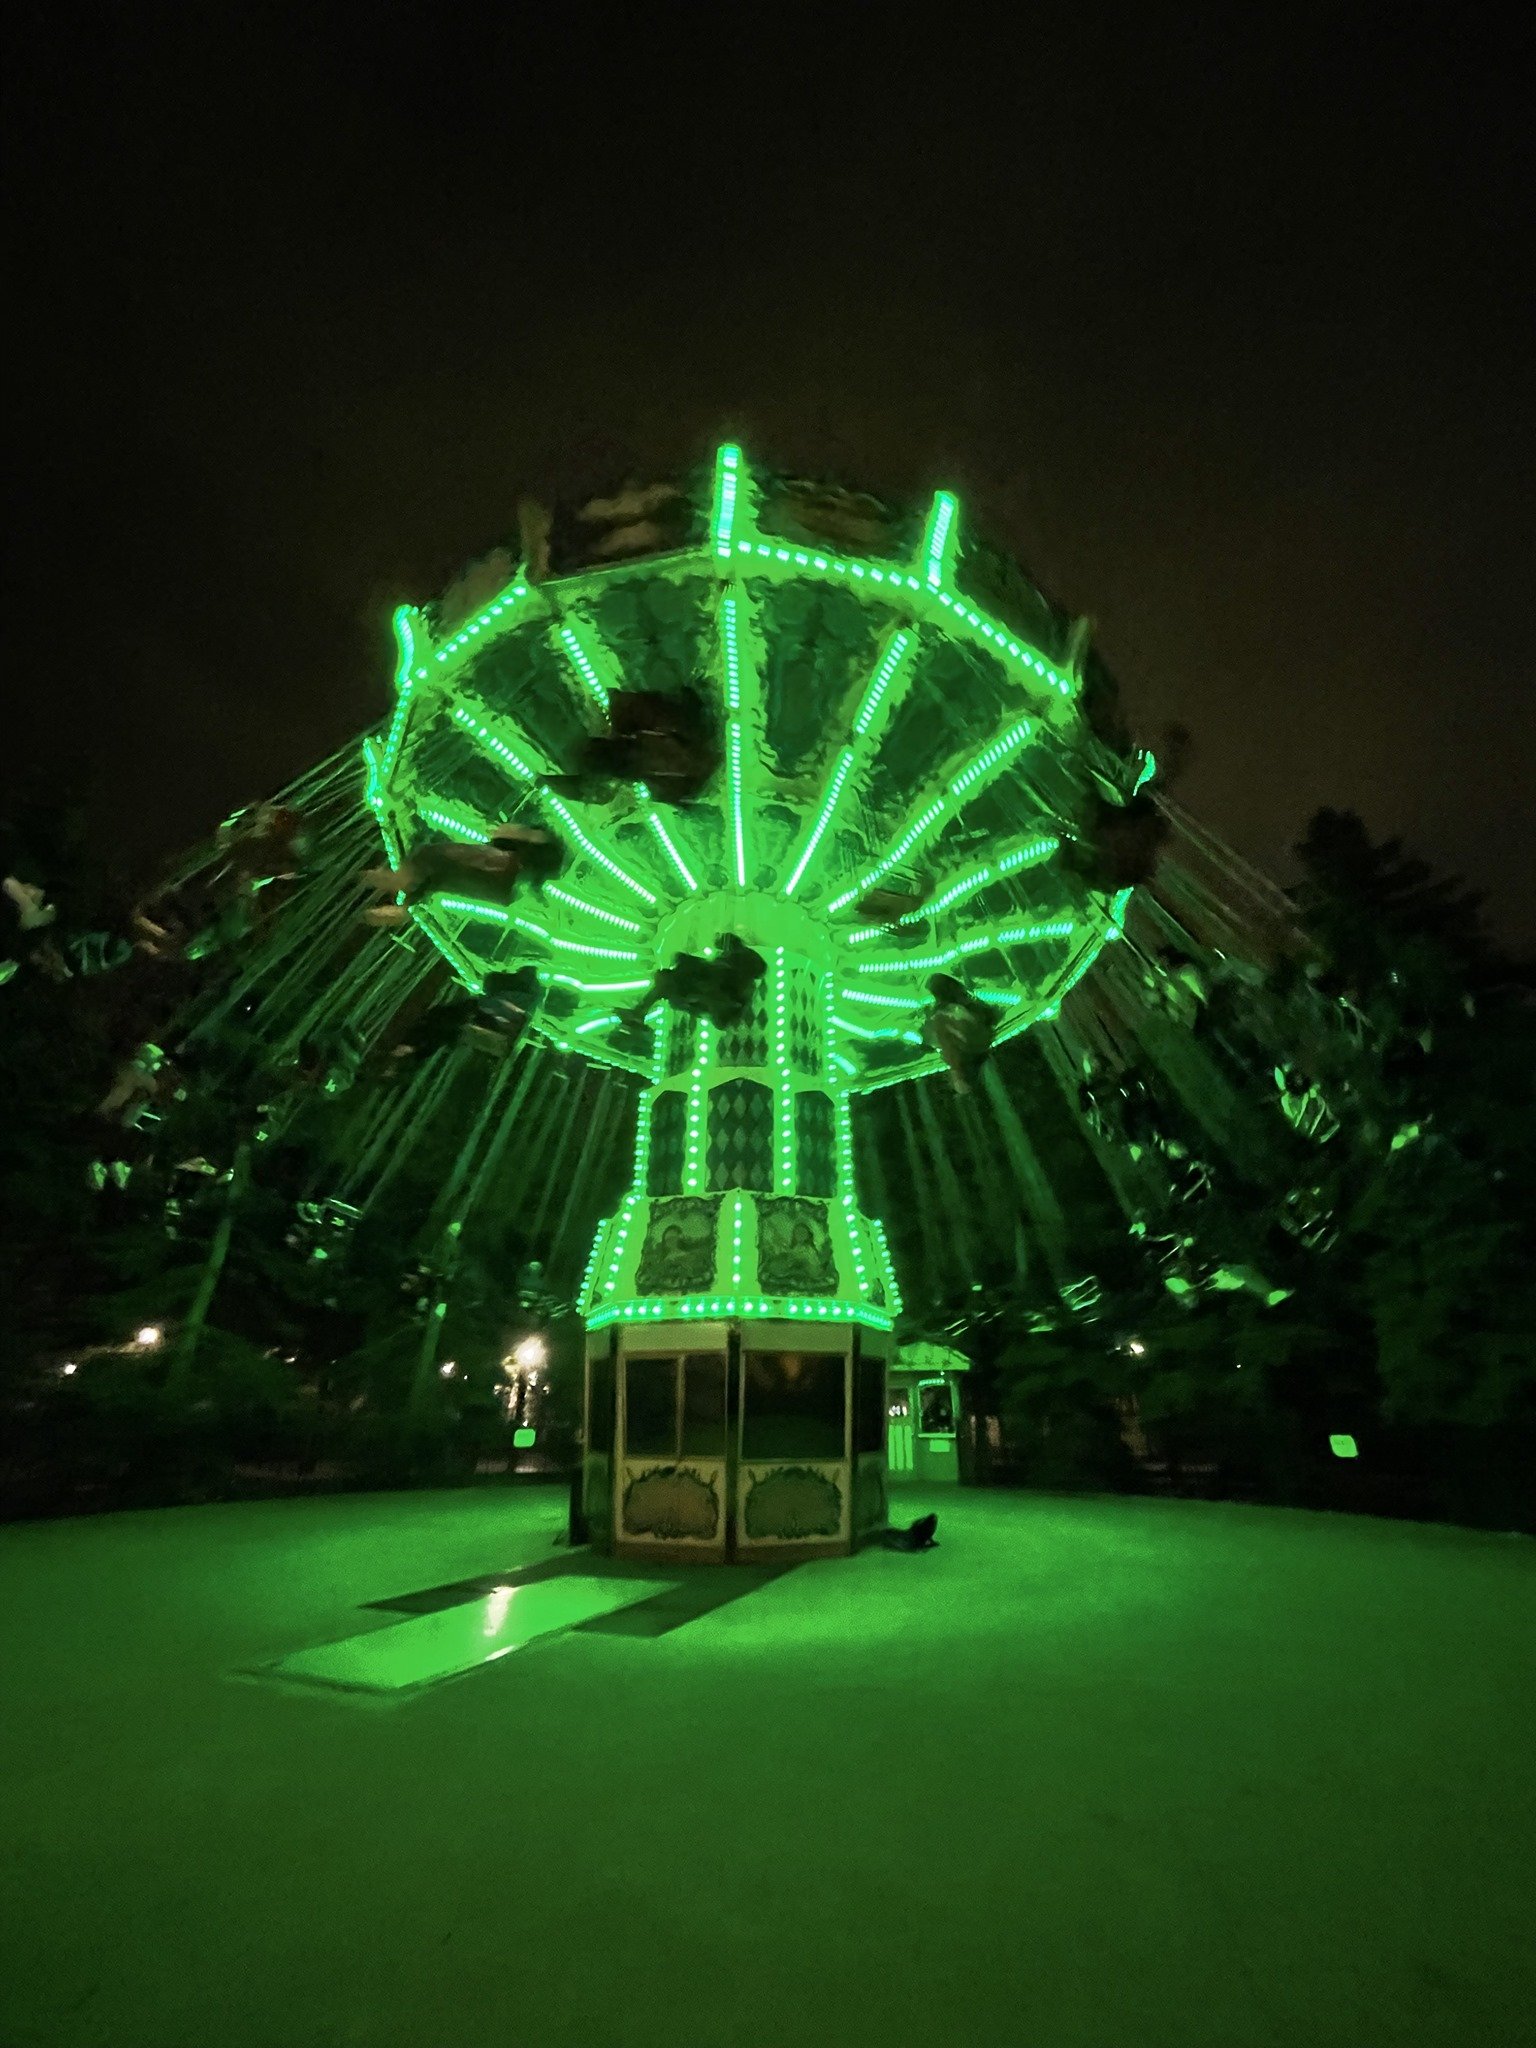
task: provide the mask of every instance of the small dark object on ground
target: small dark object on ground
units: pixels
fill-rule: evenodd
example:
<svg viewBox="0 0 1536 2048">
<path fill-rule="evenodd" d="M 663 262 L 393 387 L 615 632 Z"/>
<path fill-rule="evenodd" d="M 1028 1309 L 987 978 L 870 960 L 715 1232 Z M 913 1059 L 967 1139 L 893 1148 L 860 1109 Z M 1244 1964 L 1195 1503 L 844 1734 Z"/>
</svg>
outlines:
<svg viewBox="0 0 1536 2048">
<path fill-rule="evenodd" d="M 875 1541 L 885 1548 L 904 1551 L 916 1551 L 936 1546 L 937 1513 L 930 1513 L 919 1518 L 906 1529 L 887 1528 L 877 1533 Z"/>
<path fill-rule="evenodd" d="M 571 1548 L 576 1548 L 586 1544 L 589 1540 L 590 1533 L 584 1506 L 584 1478 L 582 1466 L 577 1465 L 571 1475 L 568 1506 L 568 1524 L 565 1539 Z"/>
</svg>

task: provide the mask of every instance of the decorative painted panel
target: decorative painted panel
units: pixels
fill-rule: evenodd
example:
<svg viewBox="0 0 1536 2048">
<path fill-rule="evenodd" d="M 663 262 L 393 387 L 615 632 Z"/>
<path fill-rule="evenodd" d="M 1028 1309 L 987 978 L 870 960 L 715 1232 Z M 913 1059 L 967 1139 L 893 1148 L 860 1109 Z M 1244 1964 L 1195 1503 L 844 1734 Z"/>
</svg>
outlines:
<svg viewBox="0 0 1536 2048">
<path fill-rule="evenodd" d="M 652 1203 L 637 1276 L 637 1288 L 643 1294 L 680 1295 L 710 1288 L 714 1285 L 716 1234 L 720 1197 L 681 1196 Z"/>
<path fill-rule="evenodd" d="M 829 1229 L 826 1202 L 795 1197 L 763 1198 L 758 1204 L 758 1285 L 765 1293 L 781 1295 L 832 1293 L 837 1287 L 836 1260 Z"/>
<path fill-rule="evenodd" d="M 632 1462 L 625 1460 L 619 1529 L 622 1538 L 717 1545 L 723 1541 L 722 1498 L 723 1465 Z"/>
<path fill-rule="evenodd" d="M 742 1464 L 738 1476 L 738 1539 L 742 1545 L 843 1542 L 849 1535 L 849 1469 L 845 1463 L 795 1463 L 783 1464 Z"/>
</svg>

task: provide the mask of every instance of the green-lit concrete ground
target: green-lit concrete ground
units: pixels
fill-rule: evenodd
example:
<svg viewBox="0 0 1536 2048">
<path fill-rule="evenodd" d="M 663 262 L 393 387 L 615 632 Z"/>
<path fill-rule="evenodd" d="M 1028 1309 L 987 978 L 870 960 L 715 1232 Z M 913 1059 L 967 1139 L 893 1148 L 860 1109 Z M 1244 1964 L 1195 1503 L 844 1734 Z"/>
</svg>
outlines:
<svg viewBox="0 0 1536 2048">
<path fill-rule="evenodd" d="M 1515 2044 L 1531 2039 L 1536 1974 L 1536 1545 L 1522 1539 L 1227 1506 L 965 1494 L 944 1498 L 938 1551 L 810 1565 L 664 1638 L 567 1635 L 399 1704 L 240 1683 L 235 1670 L 390 1619 L 359 1603 L 548 1555 L 564 1497 L 530 1489 L 191 1509 L 24 1527 L 0 1535 L 0 1607 L 6 1644 L 0 2041 L 126 2048 L 455 2048 L 461 2043 L 935 2048 L 974 2043 L 1106 2048 Z"/>
</svg>

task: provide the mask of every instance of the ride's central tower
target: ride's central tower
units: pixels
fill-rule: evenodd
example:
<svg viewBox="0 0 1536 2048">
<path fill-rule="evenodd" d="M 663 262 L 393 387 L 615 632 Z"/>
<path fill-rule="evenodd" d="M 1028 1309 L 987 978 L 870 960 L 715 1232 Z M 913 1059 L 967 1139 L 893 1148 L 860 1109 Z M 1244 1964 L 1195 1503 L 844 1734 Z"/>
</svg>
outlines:
<svg viewBox="0 0 1536 2048">
<path fill-rule="evenodd" d="M 831 941 L 805 911 L 765 892 L 698 900 L 672 921 L 660 951 L 707 953 L 726 930 L 753 946 L 768 964 L 742 1020 L 728 1028 L 665 1006 L 654 1009 L 654 1074 L 639 1106 L 634 1184 L 622 1207 L 598 1235 L 583 1304 L 591 1325 L 704 1316 L 857 1321 L 877 1330 L 890 1325 L 896 1290 L 879 1225 L 859 1214 L 854 1187 L 848 1074 L 836 1051 L 834 975 Z"/>
<path fill-rule="evenodd" d="M 884 1372 L 897 1291 L 881 1226 L 860 1213 L 854 1188 L 847 1060 L 835 1055 L 833 941 L 807 912 L 778 894 L 745 892 L 691 903 L 670 924 L 661 952 L 709 954 L 725 930 L 749 943 L 768 963 L 744 1017 L 728 1028 L 670 1008 L 655 1009 L 655 1077 L 639 1104 L 634 1186 L 596 1240 L 584 1304 L 589 1328 L 586 1491 L 589 1522 L 621 1550 L 643 1553 L 660 1544 L 706 1556 L 843 1551 L 883 1518 Z"/>
</svg>

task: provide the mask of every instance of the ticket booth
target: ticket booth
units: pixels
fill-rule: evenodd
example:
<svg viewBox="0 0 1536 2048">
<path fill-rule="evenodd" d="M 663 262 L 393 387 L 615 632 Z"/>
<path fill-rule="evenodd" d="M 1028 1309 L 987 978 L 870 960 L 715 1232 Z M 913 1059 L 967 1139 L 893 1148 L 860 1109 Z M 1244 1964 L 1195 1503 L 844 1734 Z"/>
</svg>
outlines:
<svg viewBox="0 0 1536 2048">
<path fill-rule="evenodd" d="M 883 1433 L 887 1337 L 859 1326 L 807 1318 L 797 1321 L 723 1319 L 610 1327 L 588 1337 L 583 1506 L 594 1547 L 619 1555 L 710 1562 L 764 1562 L 846 1555 L 885 1522 Z"/>
<path fill-rule="evenodd" d="M 931 1343 L 915 1343 L 900 1347 L 891 1362 L 888 1375 L 887 1410 L 887 1475 L 892 1486 L 905 1481 L 927 1485 L 958 1482 L 962 1375 L 969 1369 L 969 1361 L 959 1352 Z"/>
</svg>

